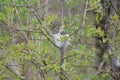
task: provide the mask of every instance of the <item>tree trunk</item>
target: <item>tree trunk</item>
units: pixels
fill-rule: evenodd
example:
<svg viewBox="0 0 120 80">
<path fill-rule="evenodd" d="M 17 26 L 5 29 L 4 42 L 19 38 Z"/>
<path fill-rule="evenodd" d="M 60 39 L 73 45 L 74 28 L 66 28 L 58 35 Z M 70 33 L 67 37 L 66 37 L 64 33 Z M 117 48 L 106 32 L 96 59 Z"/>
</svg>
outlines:
<svg viewBox="0 0 120 80">
<path fill-rule="evenodd" d="M 96 47 L 96 57 L 97 57 L 95 61 L 95 65 L 98 70 L 102 71 L 102 70 L 105 66 L 104 67 L 105 63 L 103 57 L 103 56 L 106 52 L 108 49 L 108 41 L 103 42 L 105 41 L 103 40 L 108 38 L 108 31 L 110 26 L 109 17 L 110 13 L 109 12 L 109 7 L 107 7 L 108 5 L 107 0 L 101 0 L 101 1 L 100 5 L 101 4 L 103 8 L 101 11 L 103 12 L 99 14 L 103 14 L 103 15 L 102 19 L 97 23 L 96 21 L 96 29 L 100 28 L 102 32 L 103 31 L 104 31 L 104 35 L 103 36 L 99 35 L 96 37 L 95 45 Z M 95 15 L 98 14 L 100 13 L 95 13 Z M 99 34 L 101 34 L 100 32 Z"/>
<path fill-rule="evenodd" d="M 112 24 L 110 20 L 112 20 L 111 16 L 120 15 L 119 11 L 120 9 L 119 10 L 120 5 L 120 1 L 119 3 L 120 0 L 113 0 L 115 1 L 111 0 L 101 0 L 101 4 L 103 8 L 102 8 L 103 18 L 98 22 L 100 23 L 96 23 L 96 29 L 100 27 L 101 31 L 104 31 L 104 35 L 102 36 L 97 36 L 96 39 L 96 56 L 97 58 L 95 62 L 96 62 L 95 64 L 98 69 L 99 72 L 102 73 L 99 71 L 105 72 L 104 70 L 105 64 L 103 56 L 106 52 L 110 54 L 107 55 L 110 55 L 110 65 L 112 70 L 112 74 L 111 72 L 113 80 L 120 80 L 120 66 L 119 59 L 117 51 L 116 42 L 116 37 L 117 29 L 116 31 L 117 27 L 117 23 L 115 20 Z M 106 39 L 108 40 L 104 42 L 103 40 Z M 109 41 L 112 41 L 112 43 L 109 43 Z M 97 14 L 99 13 L 94 13 Z M 109 53 L 108 51 L 109 49 Z M 112 53 L 112 57 L 111 55 Z"/>
</svg>

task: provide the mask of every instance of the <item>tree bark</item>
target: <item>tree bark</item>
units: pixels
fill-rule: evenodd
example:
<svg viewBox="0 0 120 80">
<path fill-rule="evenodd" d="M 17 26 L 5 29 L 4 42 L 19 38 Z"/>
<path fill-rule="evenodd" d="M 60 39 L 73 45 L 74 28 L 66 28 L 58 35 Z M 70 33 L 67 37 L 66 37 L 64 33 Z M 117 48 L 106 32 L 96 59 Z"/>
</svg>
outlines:
<svg viewBox="0 0 120 80">
<path fill-rule="evenodd" d="M 111 48 L 110 46 L 110 51 L 112 55 L 110 59 L 111 59 L 112 72 L 113 78 L 115 80 L 120 80 L 120 65 L 118 53 L 117 50 L 118 52 L 117 48 L 118 50 L 116 42 L 117 28 L 117 22 L 116 21 L 112 24 L 111 25 L 112 29 L 111 33 L 111 37 L 112 43 L 113 41 Z M 120 13 L 119 10 L 120 12 L 119 6 L 120 8 L 120 1 L 119 3 L 120 0 L 116 0 L 112 1 L 114 0 L 110 0 L 111 4 L 111 14 L 112 16 L 117 15 L 119 17 Z"/>
<path fill-rule="evenodd" d="M 62 67 L 64 63 L 64 48 L 63 48 L 61 49 L 60 50 L 60 68 L 59 79 L 62 80 L 67 80 L 67 78 L 64 71 Z"/>
<path fill-rule="evenodd" d="M 117 22 L 115 21 L 112 23 L 109 21 L 113 19 L 109 18 L 112 16 L 118 15 L 119 17 L 120 13 L 119 14 L 120 10 L 119 12 L 120 8 L 119 10 L 120 5 L 120 1 L 119 3 L 120 0 L 113 0 L 115 1 L 111 0 L 101 0 L 102 7 L 104 8 L 102 8 L 103 18 L 98 22 L 100 23 L 96 23 L 96 28 L 99 28 L 100 27 L 103 32 L 104 30 L 104 35 L 102 36 L 97 36 L 96 39 L 96 58 L 97 56 L 96 62 L 95 64 L 98 69 L 99 71 L 99 69 L 103 69 L 104 67 L 104 60 L 103 56 L 107 51 L 107 54 L 109 50 L 109 54 L 107 55 L 110 55 L 110 63 L 111 63 L 110 65 L 112 69 L 112 74 L 111 72 L 113 80 L 119 80 L 120 78 L 120 64 L 117 50 L 116 43 L 117 27 Z M 107 39 L 108 37 L 108 40 L 104 42 L 103 43 L 103 39 Z M 112 43 L 108 42 L 111 41 L 112 41 Z M 100 70 L 103 71 L 105 70 Z M 97 14 L 96 12 L 95 14 Z M 112 53 L 112 57 L 111 55 Z M 102 67 L 101 65 L 102 63 Z"/>
<path fill-rule="evenodd" d="M 103 56 L 106 52 L 108 49 L 108 44 L 109 46 L 108 41 L 104 42 L 103 40 L 108 38 L 108 31 L 110 26 L 109 17 L 110 13 L 109 15 L 109 7 L 107 7 L 108 5 L 107 0 L 101 0 L 101 3 L 100 4 L 102 5 L 103 9 L 101 10 L 103 15 L 102 19 L 97 23 L 96 21 L 96 29 L 100 28 L 102 32 L 103 31 L 104 31 L 104 35 L 102 36 L 98 35 L 96 38 L 95 44 L 96 48 L 96 55 L 97 59 L 95 61 L 95 66 L 99 69 L 103 69 L 104 65 L 103 63 L 105 63 L 104 60 Z M 97 14 L 96 12 L 95 15 Z"/>
</svg>

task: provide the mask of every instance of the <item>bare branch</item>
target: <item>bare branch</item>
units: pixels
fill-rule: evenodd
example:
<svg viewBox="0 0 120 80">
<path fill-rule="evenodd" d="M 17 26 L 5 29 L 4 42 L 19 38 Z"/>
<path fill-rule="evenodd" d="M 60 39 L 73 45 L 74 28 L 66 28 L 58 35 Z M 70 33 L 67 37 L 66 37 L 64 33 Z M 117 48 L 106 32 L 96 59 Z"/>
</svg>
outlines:
<svg viewBox="0 0 120 80">
<path fill-rule="evenodd" d="M 31 7 L 27 0 L 24 0 L 26 4 L 26 6 L 30 11 L 32 11 L 32 12 L 35 17 L 41 25 L 43 25 L 42 22 L 38 16 L 36 10 Z M 59 47 L 47 35 L 48 34 L 50 36 L 49 32 L 45 29 L 45 27 L 42 28 L 45 30 L 45 32 L 43 30 L 40 30 L 42 34 L 55 46 L 59 49 Z M 48 33 L 46 34 L 46 33 Z M 45 33 L 46 32 L 46 33 Z"/>
</svg>

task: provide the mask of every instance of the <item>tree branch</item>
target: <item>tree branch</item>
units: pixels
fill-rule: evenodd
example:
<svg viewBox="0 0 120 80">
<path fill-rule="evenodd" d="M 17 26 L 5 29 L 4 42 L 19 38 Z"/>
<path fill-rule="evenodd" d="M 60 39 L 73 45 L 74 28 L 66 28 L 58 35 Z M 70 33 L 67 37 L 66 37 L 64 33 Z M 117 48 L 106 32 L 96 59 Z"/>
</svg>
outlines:
<svg viewBox="0 0 120 80">
<path fill-rule="evenodd" d="M 37 20 L 41 25 L 43 25 L 42 22 L 38 16 L 36 10 L 31 7 L 27 0 L 24 0 L 26 4 L 26 6 L 29 10 L 32 11 L 33 14 Z M 45 30 L 45 32 L 43 30 L 40 30 L 41 32 L 53 45 L 59 49 L 59 47 L 47 35 L 48 34 L 49 36 L 51 36 L 48 31 L 45 29 L 45 27 L 42 28 Z M 45 33 L 45 32 L 47 32 Z M 46 34 L 46 33 L 48 33 Z"/>
<path fill-rule="evenodd" d="M 84 29 L 85 28 L 85 24 L 86 20 L 87 11 L 89 11 L 88 8 L 88 4 L 89 0 L 86 0 L 85 8 L 84 11 L 83 15 L 82 26 L 81 26 L 72 33 L 70 34 L 69 39 L 71 37 L 80 30 L 82 29 L 80 28 Z"/>
</svg>

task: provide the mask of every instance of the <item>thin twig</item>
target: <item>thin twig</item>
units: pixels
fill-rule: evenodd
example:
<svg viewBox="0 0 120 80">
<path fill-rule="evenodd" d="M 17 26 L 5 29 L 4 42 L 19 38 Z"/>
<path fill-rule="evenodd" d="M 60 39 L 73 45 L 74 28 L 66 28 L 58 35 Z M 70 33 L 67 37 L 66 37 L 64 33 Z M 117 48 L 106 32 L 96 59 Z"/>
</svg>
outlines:
<svg viewBox="0 0 120 80">
<path fill-rule="evenodd" d="M 5 66 L 8 70 L 15 74 L 19 79 L 20 77 L 20 80 L 25 80 L 24 77 L 21 76 L 16 73 L 7 66 Z M 14 65 L 13 64 L 13 66 L 14 66 Z"/>
<path fill-rule="evenodd" d="M 118 14 L 118 12 L 115 8 L 111 1 L 112 0 L 109 0 L 109 2 L 115 13 Z"/>
<path fill-rule="evenodd" d="M 39 33 L 43 33 L 41 31 L 35 30 L 26 30 L 18 28 L 13 28 L 16 29 L 17 31 L 21 31 L 30 32 Z"/>
<path fill-rule="evenodd" d="M 33 14 L 39 23 L 42 25 L 42 21 L 40 19 L 37 14 L 37 15 L 36 10 L 31 8 L 31 6 L 29 5 L 29 3 L 27 2 L 27 0 L 24 0 L 26 4 L 26 6 L 30 11 L 32 11 Z M 49 32 L 45 29 L 45 27 L 43 27 L 45 31 L 45 32 L 43 30 L 40 29 L 41 32 L 50 42 L 59 49 L 59 47 L 47 35 Z M 47 32 L 45 33 L 45 32 Z M 46 33 L 48 33 L 46 34 Z M 49 35 L 50 35 L 50 34 Z"/>
<path fill-rule="evenodd" d="M 25 7 L 25 5 L 23 4 L 15 4 L 15 5 L 8 3 L 4 3 L 0 2 L 0 6 L 4 6 L 2 5 L 7 6 L 20 7 Z"/>
<path fill-rule="evenodd" d="M 14 7 L 15 10 L 18 16 L 18 20 L 20 24 L 20 26 L 23 26 L 21 18 L 17 9 L 16 6 L 14 6 Z M 24 38 L 26 43 L 28 42 L 28 39 L 24 32 L 20 31 Z M 15 5 L 15 4 L 14 0 L 13 2 L 12 0 L 12 4 Z"/>
<path fill-rule="evenodd" d="M 83 17 L 83 21 L 82 24 L 84 28 L 86 20 L 86 16 L 88 9 L 88 0 L 86 0 L 86 4 Z"/>
<path fill-rule="evenodd" d="M 71 35 L 73 35 L 78 32 L 81 28 L 84 29 L 85 27 L 86 18 L 85 18 L 87 14 L 88 8 L 88 0 L 86 0 L 86 5 L 84 10 L 84 14 L 83 12 L 84 16 L 83 14 L 82 26 L 81 26 L 72 33 L 70 34 L 69 38 L 73 36 Z"/>
</svg>

